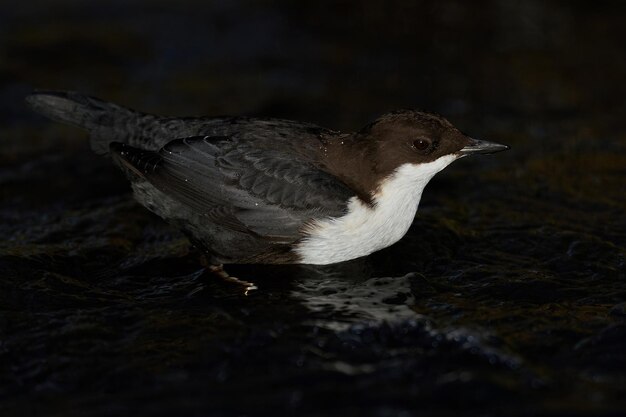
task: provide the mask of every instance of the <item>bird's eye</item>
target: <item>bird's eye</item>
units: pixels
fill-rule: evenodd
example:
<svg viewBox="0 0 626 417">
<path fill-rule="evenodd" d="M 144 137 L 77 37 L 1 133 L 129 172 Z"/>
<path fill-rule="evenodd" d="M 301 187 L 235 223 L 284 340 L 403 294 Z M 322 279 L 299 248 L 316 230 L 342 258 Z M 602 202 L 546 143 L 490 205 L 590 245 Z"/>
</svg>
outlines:
<svg viewBox="0 0 626 417">
<path fill-rule="evenodd" d="M 421 151 L 426 150 L 431 144 L 431 142 L 427 139 L 418 139 L 414 141 L 413 142 L 413 146 L 416 150 L 420 150 Z"/>
</svg>

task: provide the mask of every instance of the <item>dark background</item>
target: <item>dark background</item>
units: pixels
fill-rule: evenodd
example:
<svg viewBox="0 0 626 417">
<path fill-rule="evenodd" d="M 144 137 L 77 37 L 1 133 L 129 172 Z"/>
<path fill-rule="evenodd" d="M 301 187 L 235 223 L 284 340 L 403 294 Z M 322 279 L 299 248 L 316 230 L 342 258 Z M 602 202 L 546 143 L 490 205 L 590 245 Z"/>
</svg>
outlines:
<svg viewBox="0 0 626 417">
<path fill-rule="evenodd" d="M 619 1 L 317 1 L 40 1 L 0 2 L 0 414 L 7 415 L 99 416 L 104 415 L 364 415 L 381 416 L 501 415 L 600 416 L 626 413 L 626 126 L 626 3 Z M 133 202 L 126 180 L 108 161 L 91 153 L 84 132 L 47 121 L 27 110 L 22 98 L 34 88 L 76 90 L 145 111 L 170 115 L 248 115 L 292 118 L 350 132 L 390 109 L 409 107 L 438 111 L 471 136 L 512 145 L 509 152 L 459 161 L 437 176 L 427 188 L 413 227 L 401 242 L 366 259 L 326 268 L 233 266 L 231 272 L 260 286 L 250 295 L 203 272 L 196 252 L 179 233 Z"/>
</svg>

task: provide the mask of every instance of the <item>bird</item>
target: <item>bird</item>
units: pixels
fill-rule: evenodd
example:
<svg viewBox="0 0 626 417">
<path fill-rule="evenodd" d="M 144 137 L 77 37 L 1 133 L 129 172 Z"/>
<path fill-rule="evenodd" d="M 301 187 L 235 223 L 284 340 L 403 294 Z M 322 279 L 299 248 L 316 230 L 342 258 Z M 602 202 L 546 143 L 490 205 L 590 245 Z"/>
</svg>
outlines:
<svg viewBox="0 0 626 417">
<path fill-rule="evenodd" d="M 301 264 L 328 265 L 363 257 L 394 244 L 406 234 L 414 220 L 423 191 L 432 177 L 456 160 L 469 155 L 493 153 L 509 149 L 507 145 L 475 139 L 463 133 L 441 115 L 425 111 L 399 110 L 382 115 L 356 132 L 343 133 L 310 123 L 273 118 L 258 118 L 238 116 L 203 117 L 164 117 L 137 111 L 76 92 L 54 91 L 36 91 L 25 98 L 32 109 L 51 119 L 86 129 L 90 134 L 90 146 L 98 154 L 110 157 L 129 178 L 135 199 L 142 205 L 182 231 L 194 245 L 201 249 L 208 265 L 220 270 L 224 264 Z"/>
</svg>

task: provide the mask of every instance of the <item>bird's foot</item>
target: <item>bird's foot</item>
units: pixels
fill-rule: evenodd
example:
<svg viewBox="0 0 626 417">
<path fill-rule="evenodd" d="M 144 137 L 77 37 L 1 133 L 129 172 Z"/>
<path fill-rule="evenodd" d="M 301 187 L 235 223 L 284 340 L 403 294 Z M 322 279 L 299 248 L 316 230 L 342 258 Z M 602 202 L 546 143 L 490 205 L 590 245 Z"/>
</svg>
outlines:
<svg viewBox="0 0 626 417">
<path fill-rule="evenodd" d="M 244 289 L 244 295 L 248 295 L 250 291 L 258 289 L 258 287 L 253 283 L 248 281 L 242 280 L 236 277 L 230 275 L 224 270 L 223 265 L 210 265 L 206 266 L 207 270 L 216 276 L 227 282 L 233 283 L 242 286 Z"/>
</svg>

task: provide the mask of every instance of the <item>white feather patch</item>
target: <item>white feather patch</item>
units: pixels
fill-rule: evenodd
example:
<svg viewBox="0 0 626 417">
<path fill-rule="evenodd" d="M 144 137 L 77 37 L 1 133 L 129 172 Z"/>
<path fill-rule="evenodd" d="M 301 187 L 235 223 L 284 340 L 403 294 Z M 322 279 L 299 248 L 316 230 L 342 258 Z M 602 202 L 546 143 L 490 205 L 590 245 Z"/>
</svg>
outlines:
<svg viewBox="0 0 626 417">
<path fill-rule="evenodd" d="M 295 248 L 301 259 L 301 263 L 312 264 L 329 264 L 345 261 L 367 255 L 391 245 L 401 239 L 409 229 L 414 219 L 424 188 L 434 175 L 458 158 L 454 155 L 446 155 L 430 163 L 401 165 L 393 174 L 382 183 L 377 194 L 373 196 L 374 203 L 373 207 L 368 206 L 355 196 L 349 202 L 347 214 L 341 217 L 317 221 L 311 225 L 308 236 Z"/>
</svg>

